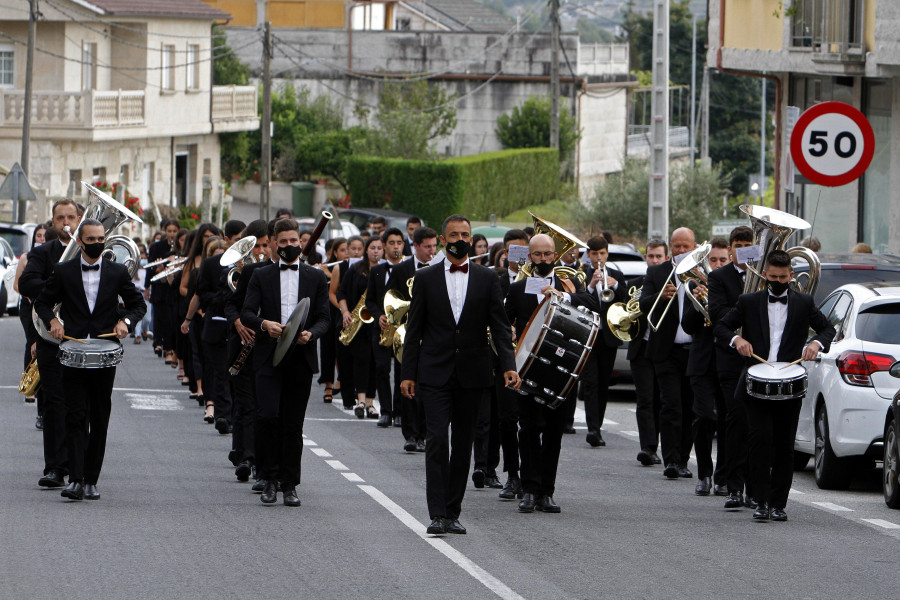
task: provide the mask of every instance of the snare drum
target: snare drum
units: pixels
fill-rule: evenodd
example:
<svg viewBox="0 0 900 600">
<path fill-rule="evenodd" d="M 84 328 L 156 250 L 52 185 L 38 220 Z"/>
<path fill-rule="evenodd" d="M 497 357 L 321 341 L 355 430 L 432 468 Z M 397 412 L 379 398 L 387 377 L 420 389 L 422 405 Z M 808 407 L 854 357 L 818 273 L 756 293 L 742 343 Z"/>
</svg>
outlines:
<svg viewBox="0 0 900 600">
<path fill-rule="evenodd" d="M 120 343 L 108 340 L 87 339 L 85 344 L 73 341 L 64 341 L 59 348 L 58 357 L 61 364 L 68 367 L 90 369 L 114 367 L 122 361 L 123 349 Z"/>
<path fill-rule="evenodd" d="M 782 400 L 802 397 L 807 393 L 807 369 L 799 364 L 785 366 L 790 363 L 776 362 L 771 366 L 764 364 L 753 365 L 748 369 L 746 377 L 746 390 L 749 395 L 755 398 L 767 400 Z"/>
<path fill-rule="evenodd" d="M 534 395 L 537 402 L 556 408 L 561 405 L 576 384 L 600 329 L 599 318 L 596 314 L 582 307 L 576 309 L 569 303 L 555 296 L 550 296 L 539 305 L 525 329 L 521 334 L 516 349 L 516 368 L 523 381 L 519 393 Z"/>
</svg>

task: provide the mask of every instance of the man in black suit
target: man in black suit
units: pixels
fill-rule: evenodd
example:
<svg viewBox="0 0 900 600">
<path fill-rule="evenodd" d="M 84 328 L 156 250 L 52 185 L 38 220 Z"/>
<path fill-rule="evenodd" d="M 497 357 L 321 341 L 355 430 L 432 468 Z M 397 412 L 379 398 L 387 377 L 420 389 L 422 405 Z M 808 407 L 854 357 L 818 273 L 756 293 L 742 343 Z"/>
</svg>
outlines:
<svg viewBox="0 0 900 600">
<path fill-rule="evenodd" d="M 606 319 L 609 308 L 614 303 L 627 301 L 628 289 L 624 274 L 620 271 L 611 267 L 605 267 L 608 256 L 608 243 L 603 236 L 594 236 L 587 241 L 590 265 L 585 270 L 588 292 L 595 297 L 602 330 L 596 339 L 583 372 L 583 397 L 588 431 L 586 437 L 587 443 L 593 447 L 605 446 L 601 431 L 608 400 L 609 388 L 618 348 L 622 345 L 622 341 L 611 332 L 607 324 Z M 612 290 L 611 298 L 604 301 L 604 283 L 606 290 Z"/>
<path fill-rule="evenodd" d="M 520 512 L 531 513 L 536 509 L 548 513 L 560 513 L 560 508 L 553 499 L 562 437 L 567 418 L 563 405 L 552 410 L 545 404 L 538 403 L 532 394 L 519 395 L 519 447 L 521 459 L 522 483 L 524 494 L 518 508 Z M 545 234 L 537 234 L 529 241 L 529 258 L 534 266 L 533 277 L 545 280 L 540 296 L 525 291 L 529 280 L 524 279 L 511 284 L 505 303 L 506 315 L 516 331 L 517 336 L 521 336 L 542 300 L 552 293 L 561 295 L 575 307 L 585 306 L 595 311 L 599 303 L 594 297 L 587 293 L 576 278 L 562 279 L 554 274 L 553 267 L 558 257 L 553 239 Z"/>
<path fill-rule="evenodd" d="M 299 262 L 301 250 L 299 229 L 295 219 L 281 219 L 274 225 L 279 263 L 258 268 L 252 273 L 240 317 L 243 325 L 256 332 L 257 340 L 253 355 L 258 406 L 255 424 L 257 468 L 260 478 L 266 481 L 261 497 L 263 504 L 276 503 L 279 483 L 285 506 L 301 506 L 295 487 L 300 483 L 303 424 L 313 376 L 318 370 L 316 345 L 314 341 L 327 333 L 330 317 L 328 305 L 328 284 L 323 271 Z M 301 347 L 292 349 L 276 367 L 273 362 L 276 343 L 295 307 L 304 297 L 310 300 L 309 312 L 296 342 Z"/>
<path fill-rule="evenodd" d="M 668 262 L 648 269 L 639 304 L 648 321 L 659 328 L 651 332 L 646 349 L 647 356 L 653 362 L 657 383 L 660 389 L 660 436 L 665 467 L 664 474 L 669 479 L 689 478 L 693 476 L 687 465 L 692 442 L 691 423 L 693 396 L 690 381 L 686 374 L 688 359 L 692 338 L 680 327 L 685 304 L 690 302 L 685 296 L 685 286 L 673 284 L 673 263 Z M 671 235 L 671 248 L 673 256 L 677 257 L 695 249 L 696 245 L 693 232 L 687 228 L 678 228 Z M 651 313 L 657 297 L 661 298 Z"/>
<path fill-rule="evenodd" d="M 53 337 L 61 341 L 65 335 L 77 338 L 95 338 L 113 331 L 120 340 L 127 337 L 130 329 L 144 317 L 146 307 L 142 294 L 135 288 L 131 276 L 123 265 L 101 260 L 105 239 L 104 227 L 98 220 L 85 219 L 80 228 L 77 243 L 82 248 L 78 257 L 56 265 L 52 275 L 35 303 L 35 309 Z M 72 500 L 99 499 L 97 485 L 105 453 L 107 431 L 111 409 L 111 396 L 116 371 L 115 367 L 88 369 L 63 366 L 62 373 L 66 410 L 66 435 L 69 464 L 69 484 L 60 495 Z M 61 321 L 53 312 L 53 306 L 61 302 L 60 313 Z M 120 320 L 118 306 L 120 296 L 124 305 L 124 313 Z"/>
<path fill-rule="evenodd" d="M 415 242 L 414 239 L 414 235 L 416 230 L 422 227 L 422 220 L 417 216 L 413 215 L 408 218 L 406 224 L 406 236 L 404 239 L 403 256 L 412 256 Z"/>
<path fill-rule="evenodd" d="M 647 343 L 651 332 L 647 323 L 646 315 L 642 314 L 638 320 L 638 337 L 630 341 L 626 356 L 630 364 L 636 395 L 636 420 L 641 448 L 636 458 L 644 467 L 662 463 L 657 451 L 659 440 L 660 395 L 652 360 L 646 356 Z M 647 242 L 645 260 L 650 267 L 662 264 L 668 260 L 668 245 L 662 239 L 654 239 Z M 643 292 L 645 276 L 641 276 L 629 283 Z"/>
<path fill-rule="evenodd" d="M 388 284 L 388 289 L 392 290 L 405 300 L 411 300 L 409 280 L 415 277 L 416 273 L 429 266 L 429 262 L 435 257 L 437 245 L 437 233 L 429 227 L 418 227 L 413 234 L 413 254 L 411 258 L 403 261 L 391 270 L 391 274 Z M 415 395 L 411 398 L 401 394 L 401 429 L 404 440 L 404 451 L 409 452 L 425 452 L 425 438 L 426 432 L 424 407 L 419 397 Z"/>
<path fill-rule="evenodd" d="M 746 410 L 735 393 L 738 382 L 744 367 L 744 361 L 731 345 L 715 340 L 715 357 L 719 384 L 725 404 L 725 428 L 719 431 L 718 452 L 718 464 L 722 465 L 728 496 L 724 508 L 734 509 L 744 505 L 743 492 L 747 488 L 747 506 L 756 509 L 756 503 L 753 499 L 747 475 L 748 455 Z M 746 265 L 738 263 L 737 250 L 753 244 L 753 232 L 748 226 L 741 226 L 732 230 L 729 242 L 730 263 L 711 272 L 708 279 L 708 310 L 714 327 L 735 305 L 744 288 L 744 276 Z"/>
<path fill-rule="evenodd" d="M 746 362 L 736 392 L 747 412 L 752 489 L 758 503 L 753 519 L 787 521 L 785 509 L 793 477 L 793 448 L 803 396 L 785 400 L 766 400 L 753 397 L 746 393 L 746 368 L 758 363 L 751 354 L 758 353 L 769 362 L 791 362 L 799 358 L 808 361 L 814 360 L 820 351 L 827 352 L 836 330 L 816 306 L 812 296 L 788 289 L 793 273 L 790 256 L 786 252 L 776 250 L 768 254 L 763 274 L 767 282 L 767 290 L 740 296 L 735 307 L 715 325 L 716 338 L 734 347 Z M 809 328 L 818 333 L 807 343 Z M 741 336 L 733 333 L 741 327 Z"/>
<path fill-rule="evenodd" d="M 403 234 L 398 228 L 389 228 L 381 235 L 384 246 L 386 261 L 372 268 L 367 284 L 366 307 L 372 317 L 377 320 L 378 325 L 372 338 L 372 344 L 375 367 L 376 389 L 382 411 L 376 426 L 383 428 L 389 427 L 394 423 L 402 427 L 402 419 L 400 407 L 401 400 L 399 392 L 400 372 L 400 365 L 394 356 L 393 346 L 383 346 L 379 343 L 381 334 L 388 326 L 387 318 L 384 311 L 384 298 L 387 291 L 391 272 L 402 260 L 402 253 L 404 242 Z M 390 376 L 392 365 L 394 369 L 394 387 L 391 386 Z"/>
<path fill-rule="evenodd" d="M 493 384 L 491 350 L 487 336 L 489 326 L 507 385 L 518 387 L 520 380 L 516 372 L 509 324 L 503 311 L 500 285 L 495 273 L 486 267 L 470 262 L 468 256 L 471 244 L 471 226 L 468 219 L 460 215 L 452 215 L 443 222 L 441 241 L 447 252 L 446 260 L 424 269 L 415 276 L 403 354 L 401 391 L 407 398 L 420 393 L 425 409 L 427 433 L 426 444 L 426 485 L 429 514 L 432 521 L 427 530 L 427 534 L 466 533 L 459 519 L 471 458 L 475 422 L 484 390 Z M 452 438 L 447 432 L 452 425 Z"/>
<path fill-rule="evenodd" d="M 698 481 L 694 493 L 699 496 L 708 496 L 715 485 L 714 495 L 726 495 L 726 490 L 724 474 L 725 444 L 725 403 L 718 381 L 714 350 L 714 338 L 711 325 L 692 302 L 685 305 L 681 323 L 684 330 L 693 337 L 688 363 L 687 374 L 690 379 L 694 397 L 692 431 L 696 458 L 698 466 Z M 710 242 L 711 248 L 706 260 L 712 270 L 718 268 L 729 262 L 728 242 L 723 238 L 715 238 Z M 691 285 L 690 291 L 696 298 L 700 298 L 708 291 L 704 284 Z M 712 446 L 717 430 L 717 459 L 714 470 L 712 456 Z"/>
<path fill-rule="evenodd" d="M 38 336 L 35 349 L 40 376 L 42 394 L 44 470 L 38 484 L 43 487 L 55 488 L 65 486 L 64 478 L 68 472 L 67 462 L 66 427 L 66 409 L 62 379 L 62 369 L 57 356 L 58 346 Z M 52 225 L 59 237 L 28 252 L 28 261 L 18 283 L 20 293 L 34 302 L 41 293 L 68 245 L 73 242 L 70 234 L 75 232 L 81 217 L 81 211 L 73 200 L 66 199 L 55 202 L 52 208 Z"/>
</svg>

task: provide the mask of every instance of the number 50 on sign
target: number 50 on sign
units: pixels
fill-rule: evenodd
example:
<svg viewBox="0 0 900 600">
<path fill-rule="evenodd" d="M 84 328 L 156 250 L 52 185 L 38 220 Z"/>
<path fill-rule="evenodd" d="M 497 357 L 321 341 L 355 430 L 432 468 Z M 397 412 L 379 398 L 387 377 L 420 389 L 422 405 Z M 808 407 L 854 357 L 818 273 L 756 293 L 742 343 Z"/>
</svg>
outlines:
<svg viewBox="0 0 900 600">
<path fill-rule="evenodd" d="M 874 133 L 867 119 L 859 110 L 848 104 L 839 102 L 825 102 L 813 106 L 802 113 L 793 129 L 790 142 L 791 155 L 798 170 L 813 183 L 831 187 L 844 185 L 853 181 L 863 174 L 871 162 L 875 148 Z"/>
</svg>

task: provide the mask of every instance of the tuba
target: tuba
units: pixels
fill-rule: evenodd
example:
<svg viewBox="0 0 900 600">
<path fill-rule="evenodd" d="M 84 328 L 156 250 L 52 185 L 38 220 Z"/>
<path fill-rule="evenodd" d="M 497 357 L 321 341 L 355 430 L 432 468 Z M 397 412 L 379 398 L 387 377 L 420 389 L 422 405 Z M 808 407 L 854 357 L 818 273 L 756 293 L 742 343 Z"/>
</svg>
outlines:
<svg viewBox="0 0 900 600">
<path fill-rule="evenodd" d="M 85 219 L 95 219 L 102 224 L 106 237 L 102 258 L 125 265 L 132 279 L 140 268 L 140 252 L 133 240 L 124 235 L 111 235 L 118 227 L 129 221 L 143 222 L 137 215 L 110 196 L 87 182 L 82 180 L 82 184 L 88 192 L 90 200 L 85 210 L 81 221 L 75 231 L 70 233 L 71 239 L 60 258 L 60 263 L 76 258 L 81 248 L 76 242 L 80 234 L 82 224 Z M 53 338 L 37 314 L 33 311 L 32 320 L 37 332 L 44 340 L 58 345 L 60 341 Z M 52 308 L 55 315 L 59 320 L 59 304 Z"/>
<path fill-rule="evenodd" d="M 365 290 L 351 313 L 352 319 L 351 323 L 342 329 L 339 335 L 339 341 L 347 347 L 356 336 L 363 324 L 367 324 L 372 322 L 373 318 L 365 306 L 367 292 Z"/>
<path fill-rule="evenodd" d="M 760 258 L 752 264 L 747 264 L 743 293 L 752 293 L 766 289 L 766 280 L 762 274 L 766 267 L 768 254 L 774 250 L 783 250 L 787 240 L 795 231 L 811 228 L 808 222 L 794 215 L 760 205 L 741 205 L 740 210 L 746 214 L 750 220 L 753 233 L 753 244 L 760 246 Z M 809 267 L 808 273 L 802 273 L 791 281 L 792 288 L 799 292 L 813 294 L 818 285 L 821 269 L 820 261 L 814 252 L 804 247 L 797 246 L 786 250 L 792 259 L 801 258 L 807 262 Z M 801 283 L 800 278 L 805 276 L 805 280 Z"/>
<path fill-rule="evenodd" d="M 632 286 L 629 291 L 630 298 L 627 303 L 618 302 L 609 307 L 607 314 L 607 324 L 611 332 L 619 339 L 626 342 L 630 342 L 638 337 L 640 333 L 640 325 L 639 320 L 642 315 L 639 305 L 639 300 L 643 289 Z"/>
<path fill-rule="evenodd" d="M 533 219 L 535 234 L 547 234 L 554 240 L 556 253 L 561 256 L 576 247 L 586 248 L 587 245 L 571 233 L 553 223 L 540 218 L 533 213 L 529 212 Z M 555 275 L 561 279 L 577 278 L 584 285 L 585 283 L 585 274 L 583 270 L 565 266 L 555 266 L 554 271 Z M 532 276 L 534 267 L 529 263 L 521 264 L 516 281 Z"/>
<path fill-rule="evenodd" d="M 240 275 L 243 265 L 257 262 L 263 258 L 261 254 L 259 258 L 251 253 L 256 244 L 257 238 L 251 235 L 240 239 L 227 249 L 221 256 L 220 261 L 220 265 L 224 267 L 231 267 L 226 276 L 226 282 L 231 292 L 235 291 L 238 279 Z M 241 263 L 240 267 L 237 263 Z"/>
<path fill-rule="evenodd" d="M 398 329 L 403 322 L 409 310 L 411 302 L 403 299 L 395 290 L 389 290 L 385 293 L 384 300 L 384 311 L 388 325 L 381 333 L 379 339 L 379 344 L 384 347 L 392 348 L 394 343 L 394 337 Z"/>
</svg>

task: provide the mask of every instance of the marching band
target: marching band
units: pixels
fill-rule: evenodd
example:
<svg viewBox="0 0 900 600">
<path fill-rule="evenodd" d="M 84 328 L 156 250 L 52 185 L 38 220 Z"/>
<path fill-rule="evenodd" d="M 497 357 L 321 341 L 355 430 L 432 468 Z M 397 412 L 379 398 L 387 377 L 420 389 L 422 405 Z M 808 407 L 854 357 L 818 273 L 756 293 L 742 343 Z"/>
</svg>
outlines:
<svg viewBox="0 0 900 600">
<path fill-rule="evenodd" d="M 67 500 L 97 499 L 116 368 L 124 354 L 121 342 L 137 325 L 135 344 L 149 336 L 139 327 L 150 302 L 153 349 L 174 370 L 220 434 L 233 436 L 229 458 L 238 481 L 249 483 L 264 503 L 300 507 L 302 429 L 316 372 L 327 404 L 339 394 L 346 410 L 402 432 L 402 447 L 410 456 L 424 452 L 429 535 L 465 534 L 460 515 L 470 473 L 473 486 L 494 488 L 521 513 L 562 511 L 554 498 L 563 436 L 570 428 L 578 398 L 583 400 L 589 448 L 607 445 L 601 434 L 616 355 L 625 342 L 635 387 L 639 463 L 673 480 L 694 478 L 687 462 L 693 447 L 697 458 L 696 496 L 721 496 L 728 511 L 751 507 L 753 519 L 786 521 L 794 436 L 806 377 L 802 364 L 828 348 L 835 331 L 811 300 L 820 267 L 814 253 L 784 246 L 800 219 L 771 209 L 743 207 L 751 224 L 699 246 L 690 228 L 674 229 L 669 242 L 651 239 L 645 246 L 646 275 L 629 280 L 609 258 L 609 239 L 599 235 L 585 241 L 535 215 L 533 232 L 511 229 L 491 251 L 464 215 L 450 215 L 436 231 L 411 216 L 404 231 L 380 219 L 369 236 L 328 239 L 322 256 L 316 247 L 331 215 L 325 212 L 313 231 L 302 230 L 289 214 L 271 221 L 227 222 L 223 232 L 210 223 L 189 231 L 166 219 L 149 251 L 114 231 L 124 222 L 140 219 L 101 191 L 87 185 L 91 203 L 85 208 L 68 199 L 54 203 L 47 242 L 32 249 L 15 282 L 32 317 L 23 319 L 31 364 L 19 390 L 38 397 L 44 443 L 44 467 L 38 485 L 61 490 Z M 810 277 L 798 283 L 791 264 L 799 259 L 808 261 Z M 740 249 L 758 246 L 754 260 Z M 501 455 L 506 484 L 497 476 Z"/>
</svg>

